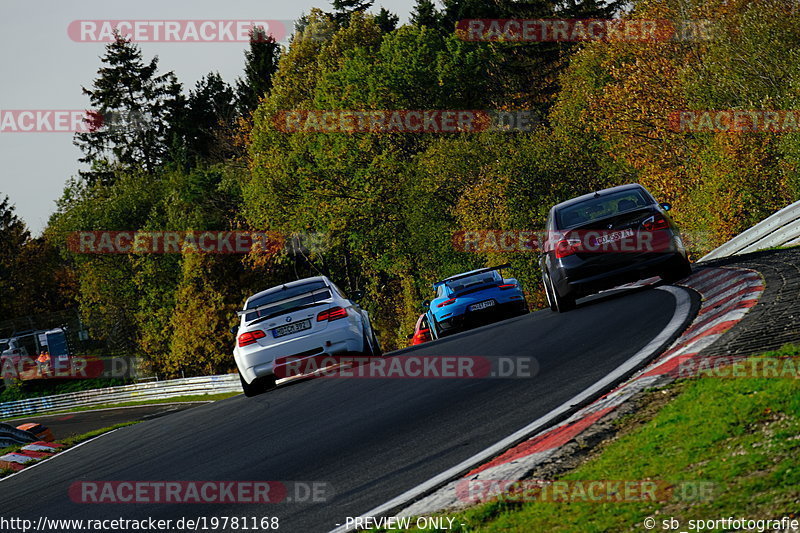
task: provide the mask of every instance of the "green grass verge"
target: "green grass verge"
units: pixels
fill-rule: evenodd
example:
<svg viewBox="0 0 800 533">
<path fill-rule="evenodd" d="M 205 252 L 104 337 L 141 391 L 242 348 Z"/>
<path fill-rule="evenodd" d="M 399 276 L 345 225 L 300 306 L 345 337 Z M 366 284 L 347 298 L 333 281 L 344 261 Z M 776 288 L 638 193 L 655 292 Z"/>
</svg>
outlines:
<svg viewBox="0 0 800 533">
<path fill-rule="evenodd" d="M 789 379 L 719 378 L 700 378 L 676 382 L 665 394 L 674 398 L 663 405 L 664 391 L 652 391 L 636 413 L 617 420 L 618 436 L 599 447 L 584 463 L 559 479 L 566 480 L 653 480 L 667 483 L 677 488 L 692 482 L 699 482 L 714 489 L 707 498 L 678 497 L 680 490 L 659 501 L 613 503 L 520 501 L 512 495 L 444 516 L 454 517 L 455 532 L 557 531 L 603 532 L 610 531 L 644 531 L 643 520 L 651 516 L 657 518 L 660 531 L 662 519 L 675 517 L 685 530 L 690 519 L 717 519 L 731 516 L 752 519 L 771 519 L 788 516 L 800 508 L 800 467 L 797 460 L 800 449 L 800 380 Z M 762 356 L 800 356 L 800 347 L 787 347 Z"/>
<path fill-rule="evenodd" d="M 72 436 L 61 440 L 57 441 L 65 446 L 65 449 L 76 445 L 108 432 L 124 427 L 130 426 L 139 423 L 139 421 L 132 421 L 130 422 L 125 422 L 113 425 L 108 427 L 95 430 L 79 435 Z"/>
<path fill-rule="evenodd" d="M 127 402 L 112 404 L 104 404 L 96 406 L 84 407 L 80 407 L 67 410 L 53 411 L 45 411 L 29 415 L 23 415 L 2 420 L 6 421 L 33 418 L 37 416 L 52 415 L 77 412 L 91 411 L 100 409 L 141 406 L 163 404 L 202 402 L 209 402 L 221 400 L 241 394 L 241 392 L 230 392 L 226 393 L 199 395 L 193 395 L 170 398 Z"/>
</svg>

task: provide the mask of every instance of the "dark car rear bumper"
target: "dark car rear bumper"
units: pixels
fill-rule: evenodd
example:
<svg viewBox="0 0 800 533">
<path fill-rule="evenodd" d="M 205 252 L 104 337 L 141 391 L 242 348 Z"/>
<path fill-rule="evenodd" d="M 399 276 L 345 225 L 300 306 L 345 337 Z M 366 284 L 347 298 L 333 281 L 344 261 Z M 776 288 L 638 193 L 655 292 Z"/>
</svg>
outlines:
<svg viewBox="0 0 800 533">
<path fill-rule="evenodd" d="M 685 257 L 679 252 L 658 254 L 626 266 L 586 277 L 578 277 L 573 270 L 566 268 L 560 268 L 550 274 L 561 296 L 578 298 L 620 285 L 659 275 L 681 261 L 685 261 Z"/>
<path fill-rule="evenodd" d="M 492 307 L 478 311 L 466 311 L 462 314 L 448 318 L 438 323 L 440 336 L 448 335 L 463 331 L 501 320 L 524 314 L 528 309 L 527 304 L 524 299 L 498 304 Z"/>
</svg>

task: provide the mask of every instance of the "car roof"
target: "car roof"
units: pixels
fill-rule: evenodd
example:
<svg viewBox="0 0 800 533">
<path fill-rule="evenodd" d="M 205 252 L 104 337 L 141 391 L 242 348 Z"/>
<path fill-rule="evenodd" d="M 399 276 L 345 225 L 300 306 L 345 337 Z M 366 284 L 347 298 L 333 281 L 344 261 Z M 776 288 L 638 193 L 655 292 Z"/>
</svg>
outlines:
<svg viewBox="0 0 800 533">
<path fill-rule="evenodd" d="M 445 283 L 451 281 L 463 278 L 470 276 L 474 274 L 483 273 L 493 271 L 498 271 L 502 269 L 510 268 L 510 264 L 506 263 L 498 266 L 481 268 L 457 274 L 444 279 L 433 284 L 434 287 Z"/>
<path fill-rule="evenodd" d="M 637 183 L 632 183 L 605 189 L 593 192 L 577 197 L 565 201 L 555 205 L 550 211 L 555 211 L 593 198 L 628 190 L 638 189 L 647 191 L 643 186 Z"/>
<path fill-rule="evenodd" d="M 330 280 L 325 276 L 316 276 L 302 279 L 275 286 L 250 296 L 246 301 L 246 303 L 266 295 L 271 294 L 283 289 L 284 287 L 289 288 L 310 282 L 323 281 L 327 285 L 331 285 Z"/>
</svg>

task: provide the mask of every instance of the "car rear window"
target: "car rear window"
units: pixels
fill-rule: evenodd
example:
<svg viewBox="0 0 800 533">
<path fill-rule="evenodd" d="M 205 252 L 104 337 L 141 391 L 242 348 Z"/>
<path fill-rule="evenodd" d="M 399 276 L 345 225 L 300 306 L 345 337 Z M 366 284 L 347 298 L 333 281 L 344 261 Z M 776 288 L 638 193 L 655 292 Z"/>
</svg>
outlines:
<svg viewBox="0 0 800 533">
<path fill-rule="evenodd" d="M 652 202 L 641 189 L 631 189 L 586 200 L 560 209 L 557 213 L 558 228 L 568 228 L 615 215 L 647 206 Z"/>
<path fill-rule="evenodd" d="M 258 298 L 247 302 L 245 309 L 253 309 L 274 303 L 275 305 L 245 315 L 245 320 L 250 321 L 260 317 L 282 313 L 298 307 L 319 301 L 327 300 L 331 298 L 330 290 L 326 290 L 315 294 L 310 294 L 328 288 L 324 281 L 316 281 L 285 288 L 287 289 L 278 288 Z M 306 294 L 309 296 L 300 297 Z"/>
<path fill-rule="evenodd" d="M 501 280 L 499 273 L 496 271 L 490 271 L 446 282 L 446 284 L 455 294 L 473 287 L 477 287 L 484 284 L 497 283 Z"/>
</svg>

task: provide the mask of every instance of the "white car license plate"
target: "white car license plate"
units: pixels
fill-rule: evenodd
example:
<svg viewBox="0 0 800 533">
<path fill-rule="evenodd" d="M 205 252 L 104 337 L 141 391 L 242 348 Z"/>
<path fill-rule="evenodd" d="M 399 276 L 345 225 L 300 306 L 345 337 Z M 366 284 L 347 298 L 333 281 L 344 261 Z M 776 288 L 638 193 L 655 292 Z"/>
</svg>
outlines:
<svg viewBox="0 0 800 533">
<path fill-rule="evenodd" d="M 626 229 L 624 230 L 611 232 L 600 236 L 596 238 L 596 245 L 601 245 L 617 241 L 633 236 L 634 232 L 632 229 Z"/>
<path fill-rule="evenodd" d="M 276 338 L 292 334 L 301 331 L 306 330 L 311 328 L 311 321 L 308 319 L 297 322 L 277 327 L 272 329 L 273 337 Z"/>
<path fill-rule="evenodd" d="M 495 301 L 493 300 L 485 300 L 487 301 L 480 302 L 469 306 L 469 310 L 471 311 L 475 311 L 485 309 L 491 307 L 495 305 Z"/>
</svg>

